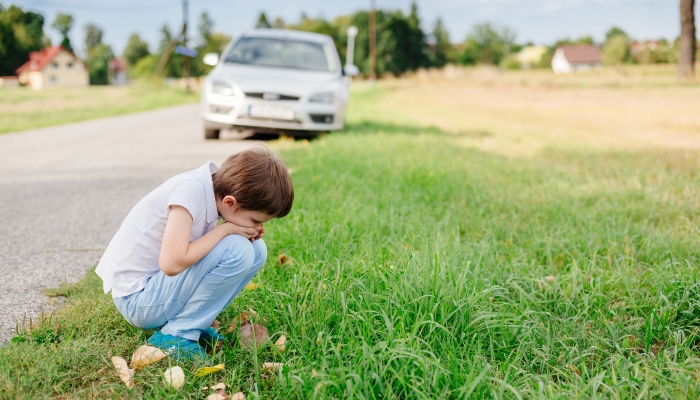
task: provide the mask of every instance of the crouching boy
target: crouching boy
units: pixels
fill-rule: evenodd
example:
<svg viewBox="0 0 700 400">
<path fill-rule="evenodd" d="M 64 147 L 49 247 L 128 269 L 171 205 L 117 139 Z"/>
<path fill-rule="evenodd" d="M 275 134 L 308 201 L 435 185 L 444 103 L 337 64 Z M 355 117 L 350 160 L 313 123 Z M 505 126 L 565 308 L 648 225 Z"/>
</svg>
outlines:
<svg viewBox="0 0 700 400">
<path fill-rule="evenodd" d="M 225 339 L 210 326 L 218 314 L 229 304 L 265 263 L 267 252 L 262 238 L 264 231 L 263 224 L 271 219 L 285 217 L 291 210 L 294 194 L 291 178 L 284 164 L 262 145 L 229 157 L 220 168 L 210 162 L 197 169 L 173 177 L 147 195 L 129 213 L 107 248 L 96 270 L 102 280 L 105 293 L 111 292 L 116 307 L 131 325 L 144 329 L 159 329 L 147 340 L 150 345 L 163 349 L 177 359 L 206 360 L 207 354 L 197 341 L 212 341 Z M 220 217 L 224 222 L 217 226 Z"/>
</svg>

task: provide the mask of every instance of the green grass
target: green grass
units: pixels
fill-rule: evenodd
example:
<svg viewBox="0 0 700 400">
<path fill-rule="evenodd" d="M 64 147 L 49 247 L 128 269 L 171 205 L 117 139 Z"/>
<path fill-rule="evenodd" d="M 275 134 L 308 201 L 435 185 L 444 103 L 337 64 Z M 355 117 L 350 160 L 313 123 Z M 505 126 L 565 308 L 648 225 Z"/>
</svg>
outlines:
<svg viewBox="0 0 700 400">
<path fill-rule="evenodd" d="M 225 372 L 195 379 L 190 365 L 183 365 L 189 377 L 181 391 L 167 390 L 160 380 L 168 361 L 136 373 L 136 388 L 130 391 L 119 381 L 108 360 L 111 355 L 129 356 L 151 334 L 128 326 L 101 290 L 99 279 L 91 272 L 83 281 L 51 292 L 68 297 L 65 306 L 49 321 L 21 331 L 15 340 L 0 352 L 0 393 L 7 398 L 63 397 L 96 398 L 203 398 L 201 387 L 221 380 L 252 398 L 573 398 L 700 398 L 700 288 L 697 271 L 700 249 L 697 240 L 700 173 L 697 153 L 670 150 L 619 152 L 549 149 L 531 157 L 513 158 L 465 147 L 464 136 L 413 123 L 406 126 L 373 116 L 372 108 L 392 93 L 370 90 L 357 92 L 347 133 L 329 135 L 308 144 L 284 142 L 275 146 L 292 171 L 297 196 L 292 214 L 269 224 L 266 236 L 270 258 L 256 280 L 261 288 L 245 292 L 219 317 L 225 327 L 240 310 L 256 309 L 273 335 L 287 334 L 287 351 L 282 355 L 268 348 L 252 353 L 241 349 L 232 334 L 233 344 L 214 359 L 226 363 Z M 286 366 L 277 374 L 260 373 L 259 364 L 268 361 L 282 361 Z M 281 253 L 292 257 L 295 265 L 279 266 L 275 257 Z M 466 135 L 480 141 L 484 135 Z"/>
<path fill-rule="evenodd" d="M 28 88 L 6 89 L 0 91 L 0 134 L 98 118 L 149 110 L 162 107 L 195 102 L 200 98 L 197 92 L 188 93 L 181 89 L 167 86 L 157 82 L 136 82 L 127 87 L 111 86 L 93 86 L 82 88 L 65 88 L 34 91 Z"/>
</svg>

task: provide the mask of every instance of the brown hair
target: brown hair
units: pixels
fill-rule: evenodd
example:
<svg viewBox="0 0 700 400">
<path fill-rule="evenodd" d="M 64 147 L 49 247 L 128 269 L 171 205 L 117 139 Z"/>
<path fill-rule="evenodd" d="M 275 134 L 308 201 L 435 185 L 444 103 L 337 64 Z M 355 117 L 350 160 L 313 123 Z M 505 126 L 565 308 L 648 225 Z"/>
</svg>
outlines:
<svg viewBox="0 0 700 400">
<path fill-rule="evenodd" d="M 229 195 L 234 197 L 243 209 L 262 212 L 280 218 L 286 216 L 291 210 L 294 197 L 294 191 L 290 175 L 282 161 L 273 155 L 271 151 L 261 144 L 252 148 L 232 155 L 224 162 L 219 170 L 212 175 L 214 192 L 216 196 L 220 200 Z"/>
</svg>

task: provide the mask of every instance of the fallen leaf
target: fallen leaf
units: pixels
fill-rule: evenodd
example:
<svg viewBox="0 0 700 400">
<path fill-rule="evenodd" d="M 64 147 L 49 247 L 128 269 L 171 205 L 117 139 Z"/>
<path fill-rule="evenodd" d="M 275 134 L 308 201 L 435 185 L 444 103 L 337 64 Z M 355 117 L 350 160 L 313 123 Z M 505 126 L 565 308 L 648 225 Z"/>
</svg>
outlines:
<svg viewBox="0 0 700 400">
<path fill-rule="evenodd" d="M 202 390 L 210 390 L 208 389 L 215 390 L 219 390 L 224 389 L 225 391 L 226 385 L 226 384 L 222 382 L 220 383 L 219 383 L 210 387 L 206 386 L 202 387 Z"/>
<path fill-rule="evenodd" d="M 185 378 L 184 372 L 180 366 L 176 366 L 171 368 L 170 368 L 164 372 L 164 376 L 165 382 L 176 389 L 178 389 L 184 384 Z"/>
<path fill-rule="evenodd" d="M 282 253 L 280 253 L 278 257 L 278 261 L 280 265 L 280 266 L 284 266 L 288 264 L 290 265 L 294 265 L 294 261 L 288 256 Z"/>
<path fill-rule="evenodd" d="M 131 362 L 130 367 L 139 370 L 144 368 L 147 366 L 157 362 L 161 360 L 167 356 L 163 351 L 155 347 L 145 345 L 139 347 L 134 353 L 131 358 Z"/>
<path fill-rule="evenodd" d="M 284 352 L 286 348 L 286 340 L 287 340 L 285 335 L 281 335 L 275 343 L 276 346 L 280 352 Z"/>
<path fill-rule="evenodd" d="M 225 390 L 222 389 L 210 395 L 205 399 L 208 400 L 228 400 L 229 398 L 225 391 Z"/>
<path fill-rule="evenodd" d="M 224 364 L 219 364 L 212 367 L 203 367 L 198 369 L 195 374 L 196 377 L 201 377 L 220 371 L 224 369 Z"/>
<path fill-rule="evenodd" d="M 128 388 L 134 388 L 134 369 L 129 369 L 126 361 L 122 358 L 117 356 L 112 356 L 111 360 L 115 368 L 117 369 L 120 379 L 125 383 Z"/>
<path fill-rule="evenodd" d="M 221 324 L 220 321 L 216 320 L 214 320 L 211 325 L 211 327 L 212 327 L 218 331 L 218 328 L 219 330 Z"/>
<path fill-rule="evenodd" d="M 555 277 L 551 275 L 549 275 L 545 277 L 545 281 L 551 284 L 555 281 Z"/>
<path fill-rule="evenodd" d="M 230 397 L 230 400 L 245 400 L 245 396 L 242 392 L 238 392 L 234 394 Z"/>
<path fill-rule="evenodd" d="M 246 285 L 245 285 L 244 289 L 247 290 L 252 291 L 257 289 L 261 285 L 251 282 Z"/>
<path fill-rule="evenodd" d="M 312 369 L 311 373 L 311 377 L 314 378 L 318 377 L 319 376 L 318 372 L 314 369 Z"/>
<path fill-rule="evenodd" d="M 242 324 L 248 321 L 253 318 L 257 318 L 258 316 L 257 312 L 250 308 L 249 307 L 249 311 L 245 312 L 241 312 L 238 316 L 234 317 L 228 329 L 229 334 L 235 330 L 235 329 L 239 327 L 239 321 L 241 325 Z"/>
<path fill-rule="evenodd" d="M 282 363 L 266 362 L 262 364 L 262 369 L 267 371 L 271 371 L 280 369 L 283 365 Z"/>
<path fill-rule="evenodd" d="M 255 336 L 255 347 L 260 348 L 268 339 L 270 335 L 268 330 L 262 325 L 257 323 L 253 325 L 250 321 L 244 322 L 239 329 L 240 340 L 242 345 L 250 349 L 254 348 L 253 347 L 253 333 Z"/>
</svg>

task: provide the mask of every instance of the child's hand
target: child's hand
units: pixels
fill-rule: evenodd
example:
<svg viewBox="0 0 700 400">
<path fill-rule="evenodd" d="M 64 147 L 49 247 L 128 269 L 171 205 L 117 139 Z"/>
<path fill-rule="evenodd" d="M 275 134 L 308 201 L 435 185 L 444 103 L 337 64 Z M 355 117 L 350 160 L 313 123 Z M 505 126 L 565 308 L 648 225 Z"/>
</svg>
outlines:
<svg viewBox="0 0 700 400">
<path fill-rule="evenodd" d="M 227 235 L 237 234 L 245 237 L 249 239 L 256 238 L 260 233 L 254 228 L 241 226 L 229 222 L 225 222 L 221 224 L 227 231 Z"/>
<path fill-rule="evenodd" d="M 251 242 L 262 238 L 264 234 L 264 228 L 261 228 L 257 236 L 251 239 Z"/>
</svg>

